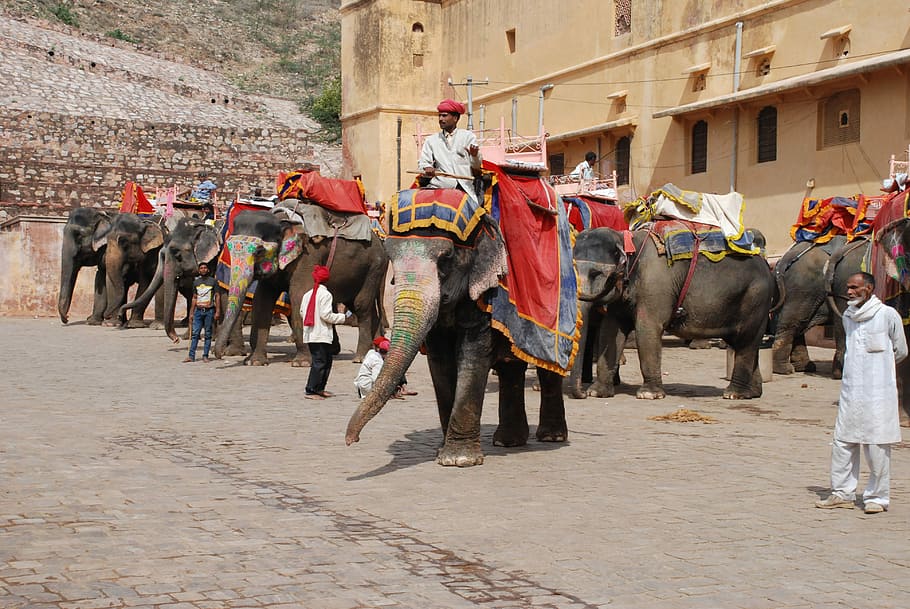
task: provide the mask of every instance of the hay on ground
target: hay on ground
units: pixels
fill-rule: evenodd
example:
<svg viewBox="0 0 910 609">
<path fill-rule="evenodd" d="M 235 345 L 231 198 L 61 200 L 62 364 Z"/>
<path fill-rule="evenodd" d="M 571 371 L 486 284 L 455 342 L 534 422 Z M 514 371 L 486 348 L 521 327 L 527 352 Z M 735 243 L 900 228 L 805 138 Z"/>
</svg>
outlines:
<svg viewBox="0 0 910 609">
<path fill-rule="evenodd" d="M 675 411 L 667 414 L 648 417 L 648 420 L 663 421 L 688 422 L 701 422 L 707 424 L 717 423 L 718 421 L 712 417 L 707 415 L 703 415 L 697 412 L 684 407 L 680 407 Z"/>
</svg>

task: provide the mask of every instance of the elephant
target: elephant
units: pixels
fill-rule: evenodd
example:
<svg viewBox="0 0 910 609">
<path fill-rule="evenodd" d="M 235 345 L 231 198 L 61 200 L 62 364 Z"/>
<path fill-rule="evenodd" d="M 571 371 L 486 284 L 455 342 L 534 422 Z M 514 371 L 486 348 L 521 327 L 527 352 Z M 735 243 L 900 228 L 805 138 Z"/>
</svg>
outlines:
<svg viewBox="0 0 910 609">
<path fill-rule="evenodd" d="M 434 386 L 444 442 L 435 459 L 440 465 L 465 467 L 483 464 L 484 457 L 480 444 L 480 421 L 486 384 L 491 367 L 497 372 L 499 384 L 499 424 L 493 435 L 494 446 L 521 446 L 527 443 L 529 430 L 524 398 L 524 382 L 527 363 L 512 354 L 509 338 L 491 324 L 491 314 L 480 308 L 477 301 L 496 288 L 507 267 L 505 247 L 499 225 L 488 214 L 482 216 L 465 243 L 458 242 L 451 233 L 433 227 L 413 229 L 403 233 L 391 232 L 385 241 L 394 272 L 394 314 L 388 354 L 371 393 L 362 401 L 350 419 L 346 433 L 346 444 L 356 443 L 365 424 L 380 412 L 423 344 Z M 537 366 L 541 395 L 540 417 L 536 435 L 538 441 L 563 442 L 568 435 L 560 374 Z"/>
<path fill-rule="evenodd" d="M 76 208 L 70 211 L 67 222 L 63 230 L 62 245 L 60 289 L 58 299 L 58 313 L 63 324 L 68 323 L 73 294 L 79 271 L 84 267 L 96 267 L 94 286 L 94 297 L 92 313 L 86 320 L 87 325 L 98 325 L 102 323 L 107 306 L 106 289 L 106 276 L 104 258 L 106 247 L 104 243 L 95 244 L 95 237 L 105 233 L 110 229 L 111 215 L 106 211 L 93 208 Z"/>
<path fill-rule="evenodd" d="M 104 312 L 104 325 L 120 325 L 125 321 L 119 318 L 116 322 L 112 319 L 126 301 L 128 289 L 134 284 L 138 284 L 137 292 L 140 294 L 145 291 L 155 273 L 159 251 L 164 242 L 165 231 L 159 222 L 160 218 L 146 218 L 130 213 L 118 213 L 112 220 L 106 232 L 97 231 L 93 238 L 93 247 L 97 249 L 106 244 L 104 259 L 106 275 L 107 306 Z M 143 317 L 145 306 L 132 308 L 129 321 L 125 323 L 126 328 L 144 327 Z"/>
<path fill-rule="evenodd" d="M 825 284 L 825 267 L 839 267 L 838 275 L 844 275 L 843 282 L 852 274 L 861 270 L 862 260 L 868 249 L 868 241 L 859 240 L 848 243 L 841 235 L 830 245 L 818 245 L 812 242 L 800 242 L 793 245 L 775 265 L 774 274 L 784 282 L 787 296 L 774 318 L 773 373 L 785 375 L 800 372 L 815 372 L 815 364 L 810 360 L 804 336 L 806 331 L 817 325 L 832 323 L 836 347 L 832 362 L 832 378 L 841 379 L 845 346 L 844 330 L 839 316 L 832 313 Z M 846 307 L 845 297 L 839 296 L 841 310 Z"/>
<path fill-rule="evenodd" d="M 253 279 L 258 280 L 253 303 L 250 336 L 252 351 L 248 359 L 250 365 L 267 365 L 266 349 L 274 304 L 282 292 L 287 291 L 290 298 L 290 323 L 297 349 L 291 366 L 304 366 L 309 364 L 309 354 L 302 340 L 302 319 L 299 309 L 304 294 L 313 287 L 312 272 L 314 265 L 330 265 L 331 278 L 325 284 L 334 297 L 336 303 L 342 303 L 357 316 L 359 337 L 353 361 L 360 362 L 372 346 L 372 340 L 379 334 L 382 315 L 381 297 L 388 265 L 388 257 L 378 236 L 367 228 L 369 240 L 325 237 L 308 234 L 303 225 L 268 211 L 242 211 L 235 219 L 233 233 L 225 245 L 230 250 L 232 262 L 230 285 L 224 322 L 216 335 L 214 353 L 217 358 L 224 356 L 228 338 L 239 320 L 244 296 Z M 338 214 L 313 205 L 307 212 L 325 215 L 331 225 L 341 226 L 349 222 L 351 214 Z M 285 209 L 300 208 L 304 204 L 288 198 Z"/>
<path fill-rule="evenodd" d="M 666 397 L 661 374 L 661 344 L 663 333 L 668 332 L 685 339 L 723 338 L 736 352 L 730 383 L 722 395 L 727 399 L 745 399 L 761 397 L 762 381 L 758 365 L 758 353 L 775 293 L 774 280 L 766 260 L 760 255 L 729 254 L 715 262 L 703 261 L 690 271 L 690 263 L 668 262 L 646 230 L 636 230 L 631 234 L 636 254 L 627 256 L 622 233 L 606 228 L 599 228 L 578 234 L 574 251 L 579 280 L 579 300 L 608 307 L 602 323 L 602 341 L 608 348 L 594 384 L 589 389 L 588 394 L 608 398 L 615 394 L 614 375 L 618 365 L 619 344 L 631 330 L 635 330 L 643 382 L 636 395 L 639 399 L 660 399 Z M 677 302 L 690 273 L 691 283 L 681 303 Z"/>
<path fill-rule="evenodd" d="M 153 297 L 162 286 L 164 295 L 163 317 L 164 331 L 175 344 L 180 341 L 175 329 L 174 315 L 178 292 L 186 298 L 188 311 L 193 292 L 193 280 L 198 274 L 198 264 L 205 262 L 212 268 L 221 248 L 221 236 L 217 229 L 194 217 L 184 217 L 178 220 L 174 228 L 166 234 L 163 247 L 159 250 L 158 261 L 155 274 L 145 291 L 134 300 L 121 307 L 121 315 L 128 309 L 147 307 Z"/>
</svg>

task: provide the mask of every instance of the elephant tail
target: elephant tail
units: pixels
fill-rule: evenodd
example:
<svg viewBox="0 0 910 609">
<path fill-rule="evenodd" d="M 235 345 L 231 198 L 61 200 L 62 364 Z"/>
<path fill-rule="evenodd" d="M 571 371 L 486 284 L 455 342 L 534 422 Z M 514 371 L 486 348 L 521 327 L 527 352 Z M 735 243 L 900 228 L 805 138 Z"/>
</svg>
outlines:
<svg viewBox="0 0 910 609">
<path fill-rule="evenodd" d="M 769 316 L 772 316 L 780 310 L 786 298 L 786 288 L 781 274 L 774 272 L 776 273 L 772 273 L 775 281 L 776 288 L 772 296 L 771 307 L 769 311 Z"/>
</svg>

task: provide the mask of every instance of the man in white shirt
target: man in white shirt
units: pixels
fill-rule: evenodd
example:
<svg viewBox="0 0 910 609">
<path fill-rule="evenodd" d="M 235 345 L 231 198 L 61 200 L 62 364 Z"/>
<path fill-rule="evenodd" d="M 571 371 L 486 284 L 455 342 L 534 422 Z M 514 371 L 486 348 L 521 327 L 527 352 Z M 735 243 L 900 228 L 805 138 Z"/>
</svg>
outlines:
<svg viewBox="0 0 910 609">
<path fill-rule="evenodd" d="M 417 166 L 423 173 L 423 177 L 429 178 L 429 188 L 461 188 L 476 204 L 477 198 L 472 178 L 480 172 L 482 160 L 477 139 L 473 132 L 457 128 L 458 121 L 465 110 L 464 105 L 451 99 L 445 99 L 437 107 L 440 132 L 425 138 Z M 441 173 L 448 174 L 453 177 L 438 175 Z"/>
<path fill-rule="evenodd" d="M 860 469 L 860 451 L 861 447 L 870 472 L 863 496 L 865 514 L 874 514 L 887 511 L 890 499 L 890 463 L 891 445 L 901 441 L 896 365 L 907 356 L 908 350 L 901 317 L 897 311 L 881 302 L 874 294 L 875 277 L 867 273 L 856 273 L 847 279 L 848 308 L 842 317 L 847 340 L 841 390 L 832 444 L 831 469 L 832 495 L 814 505 L 820 508 L 853 508 Z"/>
<path fill-rule="evenodd" d="M 579 163 L 570 174 L 570 176 L 579 178 L 582 180 L 593 180 L 595 176 L 593 168 L 597 158 L 596 154 L 592 151 L 588 151 L 585 156 L 585 160 Z"/>
</svg>

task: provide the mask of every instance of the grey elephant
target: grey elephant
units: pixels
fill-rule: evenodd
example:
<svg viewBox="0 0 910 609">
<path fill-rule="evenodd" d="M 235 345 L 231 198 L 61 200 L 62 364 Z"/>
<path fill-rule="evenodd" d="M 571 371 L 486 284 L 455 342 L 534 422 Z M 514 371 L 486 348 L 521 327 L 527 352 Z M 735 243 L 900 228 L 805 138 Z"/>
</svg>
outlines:
<svg viewBox="0 0 910 609">
<path fill-rule="evenodd" d="M 64 324 L 68 323 L 73 294 L 79 271 L 86 267 L 96 267 L 94 283 L 94 296 L 92 312 L 85 322 L 90 325 L 101 325 L 107 305 L 106 290 L 106 276 L 104 260 L 106 244 L 95 239 L 110 230 L 111 214 L 106 211 L 94 208 L 77 208 L 70 211 L 67 222 L 63 229 L 60 286 L 58 298 L 58 311 L 60 319 Z"/>
<path fill-rule="evenodd" d="M 832 323 L 836 347 L 832 362 L 832 378 L 841 379 L 845 345 L 845 337 L 842 323 L 838 315 L 832 315 L 825 283 L 825 268 L 841 267 L 840 273 L 847 277 L 861 270 L 862 260 L 869 247 L 869 242 L 863 239 L 847 243 L 845 236 L 837 236 L 828 243 L 821 245 L 805 241 L 794 244 L 778 261 L 774 270 L 775 276 L 780 278 L 786 289 L 786 298 L 774 318 L 773 373 L 785 375 L 797 372 L 814 372 L 815 364 L 810 360 L 804 333 L 814 326 Z"/>
<path fill-rule="evenodd" d="M 158 290 L 163 287 L 163 317 L 164 331 L 173 342 L 179 342 L 179 338 L 175 330 L 175 308 L 178 294 L 182 294 L 187 302 L 187 311 L 192 297 L 193 279 L 199 275 L 198 268 L 199 264 L 205 262 L 213 269 L 215 260 L 221 248 L 221 237 L 216 227 L 206 224 L 204 220 L 192 217 L 185 217 L 178 220 L 174 228 L 165 235 L 164 245 L 159 251 L 156 272 L 147 288 L 132 301 L 122 306 L 121 315 L 127 310 L 140 307 L 146 308 Z"/>
<path fill-rule="evenodd" d="M 381 297 L 388 265 L 388 257 L 379 238 L 371 229 L 367 215 L 334 213 L 314 205 L 288 200 L 275 213 L 267 211 L 243 211 L 235 218 L 233 235 L 225 243 L 231 255 L 230 283 L 224 321 L 216 336 L 214 355 L 220 358 L 225 354 L 229 338 L 239 320 L 244 297 L 253 279 L 257 280 L 251 319 L 250 342 L 252 349 L 248 362 L 252 365 L 268 364 L 266 350 L 274 304 L 282 292 L 288 292 L 290 300 L 290 322 L 297 349 L 291 366 L 308 366 L 309 353 L 302 339 L 302 319 L 299 309 L 303 296 L 313 285 L 312 272 L 314 265 L 327 265 L 331 255 L 330 278 L 326 284 L 336 303 L 342 303 L 357 316 L 359 335 L 353 361 L 360 362 L 372 346 L 372 341 L 381 331 Z M 327 226 L 345 226 L 358 232 L 359 238 L 332 237 L 332 232 L 315 228 L 321 222 Z M 291 210 L 307 216 L 306 224 L 286 214 L 281 210 Z"/>
<path fill-rule="evenodd" d="M 636 395 L 643 399 L 660 399 L 666 396 L 662 381 L 661 364 L 661 341 L 665 331 L 686 339 L 722 338 L 736 351 L 730 383 L 722 395 L 728 399 L 748 399 L 762 396 L 762 380 L 758 365 L 758 353 L 775 292 L 774 281 L 766 260 L 760 255 L 728 255 L 715 262 L 704 261 L 695 266 L 679 312 L 676 307 L 691 264 L 675 262 L 670 266 L 646 229 L 632 232 L 635 253 L 626 254 L 623 234 L 606 227 L 580 233 L 575 243 L 575 258 L 579 279 L 579 298 L 584 301 L 608 306 L 608 312 L 603 321 L 604 345 L 618 345 L 617 336 L 635 330 L 643 382 Z M 608 357 L 588 393 L 607 397 L 615 394 L 613 375 L 618 365 L 616 349 L 608 350 Z"/>
<path fill-rule="evenodd" d="M 114 216 L 107 232 L 96 232 L 92 242 L 95 249 L 106 246 L 104 260 L 106 276 L 107 305 L 104 314 L 104 325 L 123 325 L 132 328 L 145 326 L 143 319 L 145 307 L 133 307 L 128 321 L 119 318 L 119 309 L 126 301 L 128 289 L 136 283 L 138 294 L 144 292 L 150 283 L 156 271 L 159 251 L 164 242 L 165 231 L 162 227 L 163 221 L 158 217 L 148 218 L 129 213 L 119 213 Z"/>
<path fill-rule="evenodd" d="M 510 340 L 500 331 L 493 328 L 490 314 L 479 307 L 477 301 L 498 286 L 499 278 L 506 273 L 506 254 L 502 235 L 496 222 L 486 214 L 464 244 L 450 233 L 433 227 L 398 233 L 393 230 L 385 242 L 394 270 L 394 317 L 388 355 L 372 391 L 361 403 L 347 424 L 346 441 L 348 445 L 359 440 L 361 430 L 385 405 L 420 348 L 424 345 L 435 392 L 444 441 L 437 455 L 437 463 L 448 466 L 470 466 L 482 464 L 484 457 L 480 444 L 480 421 L 486 384 L 491 366 L 497 372 L 499 384 L 499 424 L 493 435 L 494 445 L 521 446 L 527 442 L 529 430 L 524 398 L 526 363 L 512 353 Z M 568 435 L 560 374 L 537 366 L 541 395 L 540 413 L 536 436 L 539 441 L 563 442 Z"/>
</svg>

